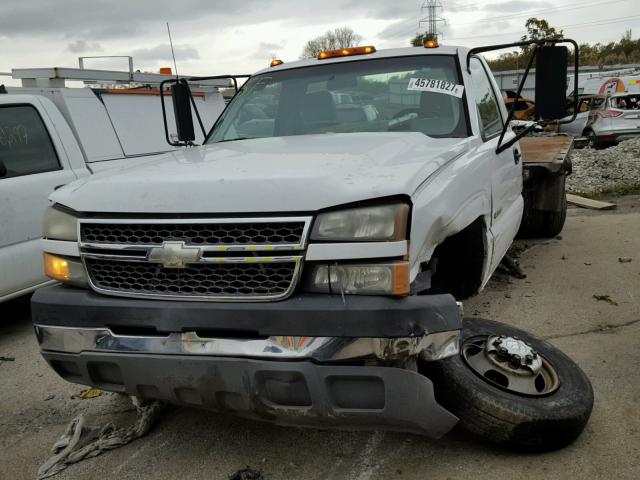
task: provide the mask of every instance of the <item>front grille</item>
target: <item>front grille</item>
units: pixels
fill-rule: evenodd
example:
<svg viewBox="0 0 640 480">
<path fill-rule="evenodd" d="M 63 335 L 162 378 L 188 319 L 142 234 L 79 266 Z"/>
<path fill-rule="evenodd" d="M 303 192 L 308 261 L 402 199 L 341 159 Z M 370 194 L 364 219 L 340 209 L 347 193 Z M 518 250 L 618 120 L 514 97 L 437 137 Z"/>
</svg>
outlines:
<svg viewBox="0 0 640 480">
<path fill-rule="evenodd" d="M 204 263 L 192 264 L 183 269 L 164 268 L 161 264 L 91 259 L 86 259 L 87 270 L 93 284 L 98 289 L 117 293 L 185 297 L 274 297 L 286 295 L 292 287 L 296 277 L 296 262 L 255 263 L 226 263 L 212 264 Z"/>
<path fill-rule="evenodd" d="M 82 222 L 81 227 L 81 242 L 97 244 L 156 245 L 161 245 L 165 241 L 182 241 L 186 244 L 201 245 L 298 245 L 303 243 L 303 237 L 305 222 L 300 221 L 283 222 L 279 221 L 265 223 L 257 222 L 244 223 L 240 222 L 224 223 L 99 223 Z"/>
</svg>

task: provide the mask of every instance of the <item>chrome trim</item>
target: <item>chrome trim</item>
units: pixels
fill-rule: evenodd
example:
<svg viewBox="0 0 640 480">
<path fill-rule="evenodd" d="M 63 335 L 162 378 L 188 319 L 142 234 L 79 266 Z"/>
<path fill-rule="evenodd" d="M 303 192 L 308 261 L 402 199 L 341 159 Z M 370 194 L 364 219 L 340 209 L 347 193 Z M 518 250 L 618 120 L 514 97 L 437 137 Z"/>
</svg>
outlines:
<svg viewBox="0 0 640 480">
<path fill-rule="evenodd" d="M 434 333 L 419 337 L 381 338 L 325 337 L 298 337 L 274 336 L 263 339 L 246 339 L 206 338 L 198 336 L 195 332 L 171 333 L 165 336 L 149 336 L 117 335 L 107 328 L 80 328 L 36 325 L 35 330 L 41 350 L 78 354 L 82 352 L 103 352 L 116 353 L 196 355 L 283 359 L 312 359 L 318 361 L 331 361 L 373 358 L 381 360 L 399 360 L 418 355 L 423 359 L 429 361 L 438 360 L 458 354 L 459 330 Z"/>
<path fill-rule="evenodd" d="M 303 222 L 304 226 L 301 235 L 301 243 L 273 244 L 258 244 L 238 245 L 220 244 L 206 245 L 207 250 L 228 251 L 267 251 L 288 249 L 293 250 L 304 250 L 307 244 L 309 231 L 313 217 L 309 216 L 294 217 L 266 217 L 200 218 L 175 218 L 133 219 L 101 219 L 79 218 L 77 229 L 78 240 L 80 247 L 117 249 L 118 248 L 132 249 L 157 246 L 162 244 L 135 246 L 127 244 L 111 244 L 82 242 L 81 231 L 82 224 L 165 224 L 169 225 L 180 224 L 217 224 L 240 223 L 294 223 Z"/>
</svg>

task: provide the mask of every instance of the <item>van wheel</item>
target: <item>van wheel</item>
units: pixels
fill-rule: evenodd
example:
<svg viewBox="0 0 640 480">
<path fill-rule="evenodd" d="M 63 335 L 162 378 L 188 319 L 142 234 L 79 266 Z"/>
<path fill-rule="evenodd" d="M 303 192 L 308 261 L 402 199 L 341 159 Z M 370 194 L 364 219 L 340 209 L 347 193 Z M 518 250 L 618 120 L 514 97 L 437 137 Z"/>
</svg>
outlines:
<svg viewBox="0 0 640 480">
<path fill-rule="evenodd" d="M 566 194 L 563 193 L 563 197 L 561 200 L 561 206 L 559 211 L 548 211 L 529 208 L 525 209 L 518 234 L 519 238 L 550 238 L 560 234 L 566 221 L 567 209 L 567 205 Z"/>
<path fill-rule="evenodd" d="M 480 319 L 466 319 L 464 323 L 461 340 L 460 354 L 443 360 L 432 362 L 421 362 L 420 370 L 433 381 L 437 401 L 460 418 L 461 424 L 468 430 L 498 444 L 517 450 L 534 452 L 555 450 L 567 446 L 577 438 L 585 427 L 593 408 L 593 390 L 587 377 L 572 360 L 548 342 L 538 339 L 519 329 L 493 321 Z"/>
</svg>

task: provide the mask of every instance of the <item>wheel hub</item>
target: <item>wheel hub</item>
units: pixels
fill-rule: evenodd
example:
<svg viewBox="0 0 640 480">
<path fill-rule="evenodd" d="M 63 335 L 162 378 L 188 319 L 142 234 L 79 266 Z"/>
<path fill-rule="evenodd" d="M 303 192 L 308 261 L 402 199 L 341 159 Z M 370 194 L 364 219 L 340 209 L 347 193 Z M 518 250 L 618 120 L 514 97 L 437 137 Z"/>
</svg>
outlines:
<svg viewBox="0 0 640 480">
<path fill-rule="evenodd" d="M 467 365 L 473 371 L 489 383 L 510 392 L 526 396 L 535 396 L 546 395 L 555 391 L 560 386 L 560 381 L 556 372 L 550 363 L 527 343 L 516 336 L 494 335 L 472 337 L 463 343 L 461 350 L 461 354 Z"/>
<path fill-rule="evenodd" d="M 507 363 L 510 371 L 513 370 L 523 369 L 536 375 L 542 367 L 542 362 L 536 351 L 532 349 L 529 345 L 517 337 L 503 336 L 489 336 L 485 345 L 485 355 L 500 368 L 506 367 L 505 363 Z"/>
</svg>

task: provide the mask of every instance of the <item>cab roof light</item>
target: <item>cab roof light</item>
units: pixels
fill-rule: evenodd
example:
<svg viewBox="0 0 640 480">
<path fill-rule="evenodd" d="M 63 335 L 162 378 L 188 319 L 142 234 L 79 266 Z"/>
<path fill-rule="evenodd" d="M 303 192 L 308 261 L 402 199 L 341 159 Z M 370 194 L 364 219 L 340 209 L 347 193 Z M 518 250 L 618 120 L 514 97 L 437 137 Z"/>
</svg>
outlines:
<svg viewBox="0 0 640 480">
<path fill-rule="evenodd" d="M 423 42 L 424 48 L 438 48 L 439 46 L 438 40 L 436 39 L 427 39 Z"/>
<path fill-rule="evenodd" d="M 362 46 L 358 47 L 353 47 L 341 49 L 325 51 L 319 53 L 316 59 L 320 60 L 332 58 L 349 56 L 358 55 L 362 55 L 374 53 L 376 50 L 374 46 Z"/>
<path fill-rule="evenodd" d="M 284 63 L 282 60 L 278 59 L 273 59 L 270 63 L 270 67 L 275 67 Z"/>
<path fill-rule="evenodd" d="M 172 71 L 171 67 L 162 67 L 159 69 L 159 73 L 161 74 L 168 75 L 172 75 Z"/>
</svg>

